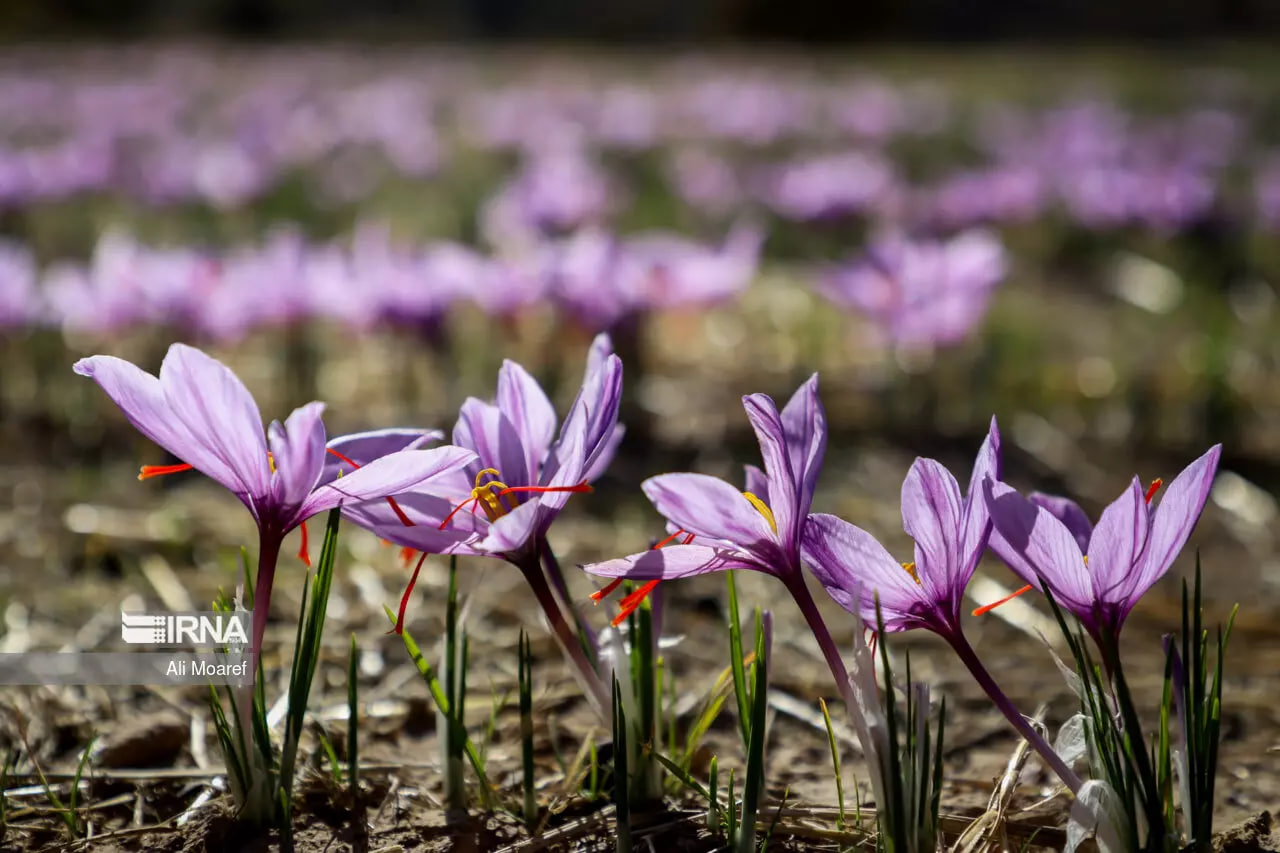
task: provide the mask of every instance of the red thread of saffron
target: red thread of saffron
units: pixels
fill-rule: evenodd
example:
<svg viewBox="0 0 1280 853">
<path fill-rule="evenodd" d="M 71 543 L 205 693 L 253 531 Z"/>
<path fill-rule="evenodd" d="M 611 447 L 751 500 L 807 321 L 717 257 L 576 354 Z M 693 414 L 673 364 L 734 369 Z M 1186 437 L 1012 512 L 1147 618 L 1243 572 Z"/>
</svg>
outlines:
<svg viewBox="0 0 1280 853">
<path fill-rule="evenodd" d="M 652 579 L 619 600 L 619 612 L 611 621 L 612 626 L 616 627 L 628 618 L 646 599 L 659 584 L 662 579 Z M 624 580 L 620 578 L 613 581 L 597 594 L 592 595 L 593 600 L 598 601 L 614 589 Z M 685 531 L 681 529 L 653 546 L 652 550 L 657 550 L 672 542 Z M 696 535 L 688 532 L 680 544 L 690 545 Z"/>
<path fill-rule="evenodd" d="M 309 569 L 311 566 L 311 561 L 309 557 L 309 539 L 307 526 L 305 520 L 300 524 L 301 538 L 301 543 L 298 557 Z"/>
<path fill-rule="evenodd" d="M 141 467 L 138 477 L 140 481 L 160 476 L 192 470 L 193 466 L 185 463 L 170 465 L 145 465 Z"/>
<path fill-rule="evenodd" d="M 1026 585 L 1016 591 L 994 602 L 978 608 L 972 611 L 973 616 L 980 616 L 1031 590 L 1033 585 Z M 1162 478 L 1154 478 L 1144 496 L 1145 503 L 1149 505 L 1163 484 Z"/>
<path fill-rule="evenodd" d="M 415 586 L 427 554 L 423 552 L 417 562 L 407 586 L 403 594 L 399 605 L 396 623 L 393 629 L 387 633 L 394 633 L 400 636 L 403 632 L 404 621 L 409 599 Z"/>
</svg>

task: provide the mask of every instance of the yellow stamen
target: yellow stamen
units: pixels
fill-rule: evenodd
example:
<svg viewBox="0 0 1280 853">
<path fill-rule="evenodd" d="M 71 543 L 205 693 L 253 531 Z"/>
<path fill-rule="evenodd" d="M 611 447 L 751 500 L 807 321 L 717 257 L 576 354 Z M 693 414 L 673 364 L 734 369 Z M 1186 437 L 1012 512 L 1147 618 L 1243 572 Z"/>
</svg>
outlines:
<svg viewBox="0 0 1280 853">
<path fill-rule="evenodd" d="M 771 509 L 760 498 L 749 492 L 743 492 L 744 496 L 763 517 L 767 520 L 776 535 L 778 531 L 776 521 Z"/>
<path fill-rule="evenodd" d="M 921 582 L 918 575 L 915 562 L 903 562 L 901 565 L 903 569 L 907 572 L 919 586 Z"/>
</svg>

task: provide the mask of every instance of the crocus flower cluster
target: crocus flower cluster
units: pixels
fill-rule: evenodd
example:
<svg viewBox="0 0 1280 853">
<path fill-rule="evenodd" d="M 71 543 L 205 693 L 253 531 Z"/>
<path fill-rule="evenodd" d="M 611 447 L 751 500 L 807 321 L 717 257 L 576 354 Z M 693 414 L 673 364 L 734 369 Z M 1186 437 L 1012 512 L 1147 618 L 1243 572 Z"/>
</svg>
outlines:
<svg viewBox="0 0 1280 853">
<path fill-rule="evenodd" d="M 256 327 L 324 319 L 363 332 L 381 324 L 431 330 L 453 306 L 467 301 L 498 317 L 548 302 L 591 331 L 607 330 L 626 317 L 667 308 L 713 304 L 736 296 L 756 276 L 762 233 L 741 225 L 718 247 L 659 232 L 623 237 L 592 229 L 561 238 L 542 238 L 523 250 L 489 255 L 452 241 L 409 247 L 395 242 L 384 224 L 365 224 L 346 241 L 315 244 L 294 230 L 276 230 L 261 244 L 218 252 L 189 248 L 154 248 L 119 232 L 104 233 L 88 263 L 55 262 L 40 271 L 31 252 L 18 242 L 0 242 L 0 328 L 51 325 L 71 330 L 108 333 L 139 325 L 173 325 L 204 339 L 235 341 Z"/>
<path fill-rule="evenodd" d="M 748 469 L 746 493 L 718 479 L 696 474 L 664 474 L 644 482 L 645 493 L 682 542 L 619 559 L 584 566 L 586 572 L 615 580 L 601 592 L 606 595 L 623 577 L 652 584 L 715 571 L 746 568 L 781 578 L 807 620 L 855 720 L 862 712 L 841 657 L 806 588 L 801 566 L 805 565 L 838 605 L 888 632 L 925 628 L 946 640 L 992 700 L 1073 793 L 1081 788 L 1081 779 L 1030 724 L 998 686 L 966 638 L 962 622 L 964 591 L 989 547 L 1034 587 L 1047 590 L 1104 644 L 1110 644 L 1132 606 L 1168 570 L 1192 531 L 1206 500 L 1221 448 L 1215 446 L 1178 476 L 1155 511 L 1136 481 L 1104 514 L 1096 529 L 1090 529 L 1080 508 L 1066 499 L 1037 496 L 1033 504 L 1001 481 L 1000 436 L 994 418 L 980 448 L 966 490 L 938 461 L 920 458 L 910 467 L 902 487 L 902 525 L 915 544 L 910 561 L 891 555 L 871 534 L 838 516 L 809 512 L 825 445 L 825 422 L 814 376 L 780 413 L 762 394 L 744 398 L 744 405 L 759 439 L 765 470 Z M 634 594 L 623 601 L 624 613 L 638 603 Z"/>
</svg>

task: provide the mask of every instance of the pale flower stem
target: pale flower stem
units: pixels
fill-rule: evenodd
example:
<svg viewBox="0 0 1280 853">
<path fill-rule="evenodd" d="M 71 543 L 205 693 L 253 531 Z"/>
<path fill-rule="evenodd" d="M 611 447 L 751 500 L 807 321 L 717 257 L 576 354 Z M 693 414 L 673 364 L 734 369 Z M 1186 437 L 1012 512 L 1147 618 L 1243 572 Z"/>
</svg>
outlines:
<svg viewBox="0 0 1280 853">
<path fill-rule="evenodd" d="M 996 683 L 962 633 L 957 629 L 950 636 L 944 635 L 971 674 L 997 707 L 1024 738 L 1040 755 L 1042 759 L 1055 773 L 1074 795 L 1080 788 L 1082 783 L 1080 779 L 1026 719 Z"/>
<path fill-rule="evenodd" d="M 602 716 L 612 705 L 611 698 L 594 666 L 588 659 L 578 635 L 567 622 L 537 560 L 533 559 L 519 566 L 526 580 L 532 589 L 564 653 L 578 673 L 583 689 L 589 692 L 589 697 Z"/>
<path fill-rule="evenodd" d="M 841 654 L 828 629 L 802 575 L 797 574 L 794 578 L 784 578 L 784 582 L 802 613 L 821 650 L 833 676 L 838 690 L 851 719 L 856 719 L 858 712 L 855 703 L 847 669 Z"/>
</svg>

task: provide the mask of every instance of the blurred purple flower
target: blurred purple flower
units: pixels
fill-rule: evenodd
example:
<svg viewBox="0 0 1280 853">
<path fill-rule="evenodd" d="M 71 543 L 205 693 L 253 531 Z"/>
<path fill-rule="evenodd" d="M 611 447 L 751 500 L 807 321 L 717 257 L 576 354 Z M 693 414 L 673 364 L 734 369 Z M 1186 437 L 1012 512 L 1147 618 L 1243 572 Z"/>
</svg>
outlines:
<svg viewBox="0 0 1280 853">
<path fill-rule="evenodd" d="M 927 240 L 914 241 L 897 234 L 875 239 L 864 257 L 825 273 L 817 285 L 819 292 L 838 305 L 860 311 L 893 344 L 913 346 L 945 346 L 961 342 L 981 320 L 993 290 L 1006 274 L 1008 256 L 998 238 L 990 232 L 971 230 L 945 241 Z"/>
</svg>

